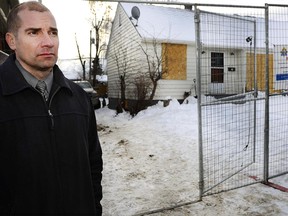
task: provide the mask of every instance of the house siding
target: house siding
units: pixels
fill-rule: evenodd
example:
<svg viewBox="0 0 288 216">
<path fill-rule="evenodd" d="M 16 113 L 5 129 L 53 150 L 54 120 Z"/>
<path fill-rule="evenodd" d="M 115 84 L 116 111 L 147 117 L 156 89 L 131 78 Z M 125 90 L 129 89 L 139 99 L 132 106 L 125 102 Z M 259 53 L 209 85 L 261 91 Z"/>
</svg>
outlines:
<svg viewBox="0 0 288 216">
<path fill-rule="evenodd" d="M 108 98 L 120 98 L 119 76 L 121 73 L 117 72 L 122 69 L 117 66 L 115 59 L 117 55 L 120 65 L 127 64 L 127 77 L 131 76 L 131 74 L 136 73 L 139 69 L 140 65 L 134 60 L 139 59 L 140 51 L 139 46 L 141 39 L 138 33 L 135 29 L 131 21 L 119 3 L 117 8 L 114 21 L 107 54 L 107 63 L 108 85 Z"/>
</svg>

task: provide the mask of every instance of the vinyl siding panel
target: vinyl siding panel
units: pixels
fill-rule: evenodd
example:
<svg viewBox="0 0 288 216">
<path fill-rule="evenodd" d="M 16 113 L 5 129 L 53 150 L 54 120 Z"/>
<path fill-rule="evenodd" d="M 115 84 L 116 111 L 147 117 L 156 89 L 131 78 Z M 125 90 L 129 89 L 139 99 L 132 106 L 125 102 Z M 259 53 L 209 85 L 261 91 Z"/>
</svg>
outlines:
<svg viewBox="0 0 288 216">
<path fill-rule="evenodd" d="M 120 3 L 118 4 L 113 25 L 111 32 L 110 40 L 107 55 L 107 63 L 108 85 L 108 96 L 114 98 L 119 98 L 120 94 L 119 76 L 123 75 L 123 71 L 125 71 L 127 75 L 125 76 L 130 77 L 132 73 L 136 73 L 139 70 L 140 66 L 137 62 L 137 58 L 139 60 L 140 50 L 139 46 L 141 39 L 138 33 L 133 24 L 127 15 L 123 10 Z M 118 65 L 116 64 L 118 60 Z"/>
</svg>

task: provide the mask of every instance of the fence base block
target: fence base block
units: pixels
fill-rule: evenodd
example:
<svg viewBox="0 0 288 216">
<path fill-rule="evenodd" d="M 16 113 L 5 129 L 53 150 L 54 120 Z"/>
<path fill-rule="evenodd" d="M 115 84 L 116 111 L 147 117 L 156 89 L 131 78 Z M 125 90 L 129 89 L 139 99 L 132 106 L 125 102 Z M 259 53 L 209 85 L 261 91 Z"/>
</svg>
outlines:
<svg viewBox="0 0 288 216">
<path fill-rule="evenodd" d="M 279 190 L 283 192 L 288 192 L 288 188 L 285 187 L 274 183 L 267 181 L 269 182 L 265 184 L 275 189 Z"/>
<path fill-rule="evenodd" d="M 273 188 L 279 190 L 283 192 L 288 192 L 288 188 L 285 187 L 275 183 L 271 182 L 268 181 L 267 183 L 263 182 L 261 182 L 261 183 Z M 248 176 L 251 178 L 255 180 L 255 181 L 259 181 L 260 179 L 256 176 Z"/>
</svg>

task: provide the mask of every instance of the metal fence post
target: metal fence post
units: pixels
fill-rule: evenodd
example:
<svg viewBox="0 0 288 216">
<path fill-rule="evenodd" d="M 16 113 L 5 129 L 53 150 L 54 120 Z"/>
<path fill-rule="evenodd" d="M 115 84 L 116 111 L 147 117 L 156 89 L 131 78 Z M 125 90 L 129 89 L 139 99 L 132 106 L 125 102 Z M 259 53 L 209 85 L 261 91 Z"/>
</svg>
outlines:
<svg viewBox="0 0 288 216">
<path fill-rule="evenodd" d="M 264 183 L 268 183 L 269 171 L 269 8 L 268 4 L 265 4 L 265 36 L 266 50 L 265 69 L 265 116 L 264 135 L 264 168 L 263 179 Z"/>
<path fill-rule="evenodd" d="M 257 56 L 256 52 L 257 40 L 257 33 L 256 28 L 257 30 L 256 20 L 254 20 L 254 55 L 254 63 L 253 67 L 254 73 L 254 98 L 256 98 L 258 97 L 258 93 L 257 78 L 258 80 L 257 73 Z M 253 124 L 254 122 L 254 127 L 253 131 L 254 133 L 253 144 L 253 162 L 257 161 L 256 160 L 256 135 L 257 117 L 257 102 L 258 101 L 254 100 L 254 119 Z"/>
<path fill-rule="evenodd" d="M 201 103 L 201 73 L 200 75 L 201 69 L 201 57 L 202 47 L 200 37 L 200 11 L 201 10 L 197 9 L 197 5 L 195 5 L 195 15 L 194 19 L 195 25 L 195 29 L 196 49 L 196 85 L 197 93 L 196 91 L 197 98 L 198 118 L 198 141 L 199 161 L 199 199 L 202 200 L 204 188 L 203 171 L 203 156 L 202 135 L 202 124 Z"/>
</svg>

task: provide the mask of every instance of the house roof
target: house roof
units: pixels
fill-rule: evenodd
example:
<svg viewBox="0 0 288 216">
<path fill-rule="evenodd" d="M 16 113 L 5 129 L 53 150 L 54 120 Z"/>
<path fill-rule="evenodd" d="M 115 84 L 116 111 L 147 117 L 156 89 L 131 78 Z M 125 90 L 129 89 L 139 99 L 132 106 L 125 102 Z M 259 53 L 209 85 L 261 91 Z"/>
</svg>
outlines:
<svg viewBox="0 0 288 216">
<path fill-rule="evenodd" d="M 139 7 L 140 12 L 140 16 L 136 27 L 141 37 L 148 39 L 166 40 L 179 41 L 187 42 L 187 43 L 195 41 L 194 20 L 194 13 L 190 10 L 186 10 L 175 8 L 142 4 L 126 3 L 121 3 L 122 6 L 128 17 L 131 17 L 131 9 L 135 6 Z M 135 24 L 136 24 L 136 20 L 132 20 Z"/>
<path fill-rule="evenodd" d="M 131 17 L 131 11 L 134 6 L 138 7 L 140 11 L 140 16 L 137 24 L 136 20 L 131 19 L 137 25 L 136 28 L 141 36 L 146 39 L 155 39 L 163 41 L 171 41 L 179 43 L 191 43 L 195 42 L 195 22 L 194 18 L 195 14 L 193 10 L 144 4 L 122 3 L 123 8 L 128 17 Z M 246 38 L 254 34 L 254 22 L 255 18 L 247 17 L 243 17 L 235 15 L 227 15 L 215 13 L 201 13 L 200 22 L 201 34 L 201 42 L 203 46 L 215 46 L 239 48 L 247 47 Z"/>
<path fill-rule="evenodd" d="M 186 9 L 158 6 L 147 4 L 125 3 L 120 3 L 128 17 L 131 17 L 131 11 L 134 6 L 138 7 L 140 11 L 140 15 L 138 22 L 134 19 L 131 20 L 142 38 L 147 39 L 156 39 L 162 41 L 167 41 L 179 43 L 191 43 L 195 42 L 195 28 L 194 11 Z M 256 43 L 257 41 L 256 47 L 261 48 L 265 48 L 265 21 L 263 17 L 257 17 L 234 15 L 226 15 L 218 13 L 211 13 L 201 13 L 200 17 L 201 39 L 202 46 L 216 46 L 236 48 L 251 47 L 250 43 L 246 43 L 246 38 L 250 36 L 257 38 Z M 276 44 L 287 44 L 286 40 L 280 39 L 277 37 L 273 37 L 281 34 L 288 35 L 288 22 L 282 22 L 283 28 L 276 28 L 275 26 L 279 25 L 279 20 L 270 20 L 269 23 L 270 28 L 269 35 L 270 47 Z M 254 23 L 256 23 L 256 29 L 254 29 Z"/>
</svg>

